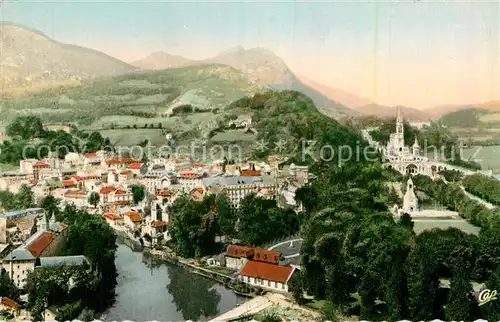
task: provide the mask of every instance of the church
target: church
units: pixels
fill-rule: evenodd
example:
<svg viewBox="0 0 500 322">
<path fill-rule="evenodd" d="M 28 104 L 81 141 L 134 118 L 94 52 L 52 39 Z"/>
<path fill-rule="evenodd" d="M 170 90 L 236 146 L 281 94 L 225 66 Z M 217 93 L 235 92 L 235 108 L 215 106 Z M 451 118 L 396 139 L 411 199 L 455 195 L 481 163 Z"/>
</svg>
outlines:
<svg viewBox="0 0 500 322">
<path fill-rule="evenodd" d="M 416 137 L 412 147 L 405 146 L 404 137 L 404 121 L 399 107 L 396 122 L 396 132 L 391 134 L 389 141 L 386 146 L 381 148 L 382 153 L 386 162 L 383 166 L 394 169 L 403 174 L 407 174 L 414 175 L 419 174 L 431 176 L 441 169 L 435 169 L 427 157 L 422 155 L 422 151 Z"/>
<path fill-rule="evenodd" d="M 397 217 L 401 216 L 405 213 L 409 215 L 413 218 L 423 217 L 424 218 L 458 218 L 459 216 L 458 212 L 446 210 L 432 209 L 420 209 L 419 205 L 419 201 L 417 196 L 415 192 L 415 187 L 413 182 L 411 178 L 409 178 L 406 184 L 406 190 L 405 194 L 403 198 L 403 203 L 402 207 L 397 206 L 399 205 L 394 205 L 393 210 L 393 215 Z"/>
</svg>

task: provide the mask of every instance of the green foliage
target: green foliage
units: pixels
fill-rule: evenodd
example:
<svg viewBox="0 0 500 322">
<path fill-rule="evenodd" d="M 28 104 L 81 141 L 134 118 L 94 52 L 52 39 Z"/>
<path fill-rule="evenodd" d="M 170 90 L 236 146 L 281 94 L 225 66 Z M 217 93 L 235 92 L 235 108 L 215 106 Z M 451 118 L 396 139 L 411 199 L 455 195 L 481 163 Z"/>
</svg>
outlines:
<svg viewBox="0 0 500 322">
<path fill-rule="evenodd" d="M 477 127 L 482 124 L 479 120 L 479 117 L 485 114 L 489 114 L 487 110 L 475 109 L 466 109 L 448 113 L 441 117 L 440 122 L 445 125 L 455 127 L 468 127 L 473 128 Z"/>
<path fill-rule="evenodd" d="M 7 273 L 2 273 L 0 276 L 0 294 L 9 298 L 15 301 L 19 300 L 20 292 L 18 288 L 17 288 L 10 278 Z"/>
<path fill-rule="evenodd" d="M 138 204 L 139 202 L 143 201 L 146 196 L 146 188 L 142 185 L 132 185 L 131 188 L 133 196 L 133 202 L 134 204 Z"/>
<path fill-rule="evenodd" d="M 34 205 L 34 196 L 31 188 L 26 185 L 22 185 L 17 193 L 13 193 L 9 191 L 0 191 L 0 207 L 8 211 L 25 209 L 30 208 Z"/>
<path fill-rule="evenodd" d="M 449 182 L 460 182 L 464 177 L 464 176 L 463 172 L 456 170 L 443 170 L 439 171 L 440 176 L 441 175 Z"/>
<path fill-rule="evenodd" d="M 270 91 L 243 98 L 230 104 L 227 109 L 237 108 L 253 114 L 252 119 L 253 127 L 258 131 L 257 140 L 263 140 L 269 143 L 266 148 L 256 152 L 256 157 L 263 158 L 275 153 L 277 141 L 286 141 L 282 154 L 287 154 L 296 158 L 297 163 L 311 163 L 320 158 L 320 149 L 327 144 L 335 148 L 349 144 L 353 149 L 358 145 L 363 149 L 363 144 L 358 143 L 362 141 L 360 135 L 351 131 L 334 120 L 320 113 L 315 107 L 312 100 L 300 92 L 287 90 L 281 91 Z M 311 150 L 312 156 L 301 155 L 301 148 L 309 141 L 316 141 Z M 337 160 L 340 156 L 335 154 L 331 160 Z"/>
<path fill-rule="evenodd" d="M 473 306 L 476 305 L 473 295 L 473 290 L 470 281 L 470 266 L 472 259 L 472 253 L 471 249 L 467 249 L 462 247 L 455 250 L 452 255 L 454 256 L 453 266 L 452 270 L 453 274 L 450 287 L 450 291 L 448 295 L 448 299 L 445 310 L 446 319 L 450 321 L 464 320 L 468 321 L 471 317 Z"/>
<path fill-rule="evenodd" d="M 53 216 L 57 216 L 57 215 L 59 211 L 59 200 L 54 197 L 53 195 L 46 195 L 40 202 L 40 207 L 44 209 L 47 219 L 53 218 L 51 217 Z"/>
<path fill-rule="evenodd" d="M 34 116 L 19 116 L 11 123 L 7 126 L 6 130 L 6 134 L 10 137 L 14 138 L 19 137 L 24 140 L 27 140 L 41 137 L 45 131 L 42 123 L 40 119 Z"/>
<path fill-rule="evenodd" d="M 172 238 L 171 242 L 176 253 L 186 258 L 198 257 L 213 253 L 218 248 L 215 242 L 215 238 L 217 231 L 217 222 L 216 222 L 218 207 L 215 196 L 206 197 L 202 202 L 197 202 L 191 199 L 190 195 L 184 195 L 176 200 L 169 210 L 172 215 L 171 222 L 172 226 L 170 232 Z"/>
<path fill-rule="evenodd" d="M 113 150 L 112 144 L 108 138 L 103 138 L 101 134 L 97 132 L 89 134 L 83 133 L 73 126 L 71 133 L 60 131 L 44 131 L 40 118 L 32 116 L 28 117 L 17 117 L 8 127 L 12 133 L 11 140 L 7 140 L 0 144 L 0 163 L 18 165 L 20 160 L 31 158 L 40 159 L 48 156 L 49 152 L 53 152 L 55 156 L 62 159 L 67 153 L 76 152 L 91 153 L 103 149 L 109 151 Z M 18 127 L 26 125 L 31 127 L 26 130 L 26 134 Z"/>
<path fill-rule="evenodd" d="M 491 226 L 497 219 L 499 214 L 497 209 L 490 210 L 477 201 L 470 199 L 458 185 L 454 184 L 447 184 L 440 180 L 434 181 L 428 177 L 419 175 L 413 177 L 413 182 L 418 189 L 437 201 L 452 211 L 457 211 L 460 215 L 463 218 L 472 224 L 483 228 Z"/>
<path fill-rule="evenodd" d="M 93 193 L 92 191 L 88 197 L 88 203 L 95 207 L 99 204 L 100 200 L 100 196 L 97 192 L 93 191 Z"/>
<path fill-rule="evenodd" d="M 485 200 L 493 204 L 500 206 L 500 181 L 494 178 L 489 177 L 479 174 L 475 174 L 473 175 L 467 176 L 461 181 L 465 189 L 472 194 Z"/>
<path fill-rule="evenodd" d="M 245 244 L 253 246 L 266 243 L 280 238 L 292 235 L 298 231 L 299 225 L 297 216 L 293 210 L 289 209 L 282 209 L 277 207 L 275 200 L 268 200 L 258 197 L 254 194 L 251 194 L 242 200 L 236 213 L 237 219 L 237 230 L 238 238 Z"/>
</svg>

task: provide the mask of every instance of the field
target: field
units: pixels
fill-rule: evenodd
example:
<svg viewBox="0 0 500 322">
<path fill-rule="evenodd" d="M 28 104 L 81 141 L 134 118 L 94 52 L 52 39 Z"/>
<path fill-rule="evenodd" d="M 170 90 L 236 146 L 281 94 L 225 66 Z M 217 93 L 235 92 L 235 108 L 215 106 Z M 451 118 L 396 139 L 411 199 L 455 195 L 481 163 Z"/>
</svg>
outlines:
<svg viewBox="0 0 500 322">
<path fill-rule="evenodd" d="M 439 219 L 414 219 L 414 231 L 418 234 L 426 230 L 430 230 L 434 228 L 446 229 L 452 227 L 457 228 L 467 233 L 474 234 L 478 234 L 480 229 L 470 224 L 466 221 L 462 219 L 441 220 Z"/>
<path fill-rule="evenodd" d="M 479 146 L 463 149 L 463 156 L 467 159 L 471 158 L 471 161 L 475 161 L 479 163 L 485 170 L 493 170 L 494 173 L 500 173 L 500 145 L 495 145 L 493 146 Z"/>
<path fill-rule="evenodd" d="M 255 140 L 255 136 L 253 134 L 249 133 L 245 134 L 244 130 L 230 130 L 220 133 L 218 133 L 210 140 L 215 143 L 224 142 L 234 142 L 249 141 L 253 141 Z"/>
</svg>

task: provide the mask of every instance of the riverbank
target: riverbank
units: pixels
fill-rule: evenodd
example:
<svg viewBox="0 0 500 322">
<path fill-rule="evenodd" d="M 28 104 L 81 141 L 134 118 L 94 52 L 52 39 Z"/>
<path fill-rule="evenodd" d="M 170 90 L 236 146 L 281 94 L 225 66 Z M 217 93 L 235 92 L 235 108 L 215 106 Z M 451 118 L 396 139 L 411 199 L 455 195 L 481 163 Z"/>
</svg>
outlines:
<svg viewBox="0 0 500 322">
<path fill-rule="evenodd" d="M 232 290 L 235 294 L 251 298 L 265 293 L 264 290 L 253 288 L 239 281 L 236 276 L 237 271 L 232 275 L 226 275 L 206 267 L 202 267 L 198 261 L 185 259 L 176 255 L 174 252 L 167 249 L 163 250 L 157 250 L 148 248 L 144 248 L 144 255 L 152 260 L 167 262 L 178 266 L 189 272 L 212 280 L 227 288 Z"/>
<path fill-rule="evenodd" d="M 118 242 L 117 255 L 115 261 L 117 269 L 117 285 L 115 289 L 116 296 L 113 305 L 103 313 L 100 320 L 107 321 L 122 321 L 126 320 L 135 321 L 184 321 L 188 320 L 199 321 L 208 321 L 246 303 L 248 298 L 237 295 L 229 289 L 210 279 L 191 273 L 183 268 L 168 262 L 152 262 L 141 252 L 135 251 L 125 244 Z"/>
</svg>

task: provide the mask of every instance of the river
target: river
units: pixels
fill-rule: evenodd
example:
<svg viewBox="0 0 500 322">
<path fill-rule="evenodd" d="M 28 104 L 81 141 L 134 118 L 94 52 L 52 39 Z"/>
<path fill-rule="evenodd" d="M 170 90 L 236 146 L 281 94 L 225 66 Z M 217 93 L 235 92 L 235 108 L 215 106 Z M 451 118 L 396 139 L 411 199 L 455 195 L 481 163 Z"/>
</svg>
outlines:
<svg viewBox="0 0 500 322">
<path fill-rule="evenodd" d="M 140 321 L 152 320 L 167 321 L 176 321 L 187 320 L 204 321 L 209 320 L 234 308 L 239 304 L 243 303 L 248 299 L 236 295 L 230 290 L 210 280 L 188 272 L 183 269 L 169 263 L 154 264 L 144 263 L 142 252 L 134 252 L 126 246 L 119 244 L 115 261 L 118 273 L 116 292 L 116 300 L 113 306 L 104 313 L 101 319 L 109 321 L 121 321 L 125 320 Z"/>
</svg>

